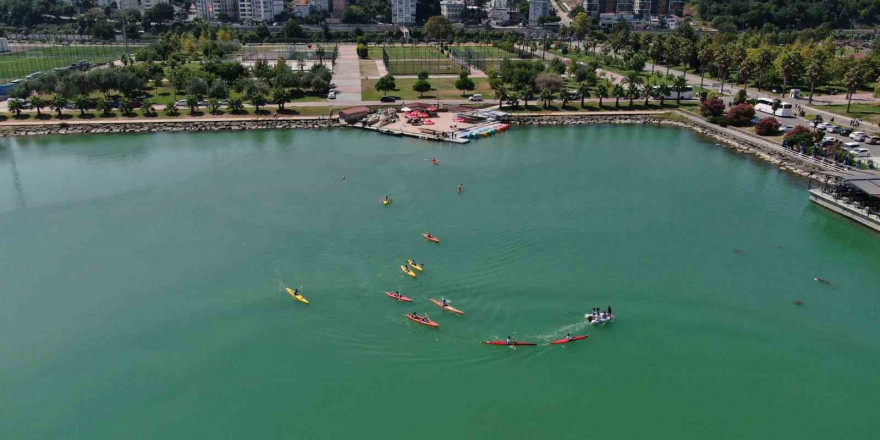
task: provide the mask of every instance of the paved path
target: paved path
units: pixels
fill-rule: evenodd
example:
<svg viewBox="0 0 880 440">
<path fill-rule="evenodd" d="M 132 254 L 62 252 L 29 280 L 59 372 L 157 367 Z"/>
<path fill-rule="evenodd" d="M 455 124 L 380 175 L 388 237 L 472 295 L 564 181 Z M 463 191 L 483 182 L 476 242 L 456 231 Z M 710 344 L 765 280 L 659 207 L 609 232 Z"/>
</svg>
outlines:
<svg viewBox="0 0 880 440">
<path fill-rule="evenodd" d="M 356 45 L 339 45 L 339 53 L 336 61 L 334 65 L 333 80 L 337 88 L 337 96 L 336 101 L 341 103 L 356 104 L 361 102 L 361 78 L 359 60 L 356 51 Z"/>
</svg>

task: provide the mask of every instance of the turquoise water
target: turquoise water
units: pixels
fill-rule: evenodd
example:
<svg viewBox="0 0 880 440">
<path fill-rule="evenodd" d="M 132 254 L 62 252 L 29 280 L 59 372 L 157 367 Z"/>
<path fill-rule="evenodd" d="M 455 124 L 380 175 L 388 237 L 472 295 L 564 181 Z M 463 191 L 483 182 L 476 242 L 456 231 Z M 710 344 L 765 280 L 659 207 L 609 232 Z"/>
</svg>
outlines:
<svg viewBox="0 0 880 440">
<path fill-rule="evenodd" d="M 677 128 L 637 127 L 520 128 L 463 146 L 421 142 L 350 130 L 45 137 L 0 140 L 0 439 L 335 439 L 342 438 L 393 439 L 663 438 L 696 439 L 792 438 L 876 439 L 880 356 L 880 241 L 877 234 L 808 202 L 805 182 Z M 490 347 L 479 342 L 508 336 L 544 344 L 569 332 L 591 336 L 568 346 Z M 618 321 L 601 328 L 584 327 L 583 312 L 612 305 Z M 425 273 L 413 281 L 397 268 L 409 257 L 426 263 Z M 410 311 L 429 312 L 441 327 L 432 330 L 404 319 Z M 464 316 L 445 314 L 426 297 L 449 297 Z M 301 286 L 312 304 L 305 307 L 282 292 L 281 285 Z M 417 300 L 411 305 L 396 303 L 382 293 L 396 288 Z M 427 229 L 443 240 L 436 246 L 419 237 Z M 387 192 L 396 200 L 389 208 L 378 202 Z"/>
</svg>

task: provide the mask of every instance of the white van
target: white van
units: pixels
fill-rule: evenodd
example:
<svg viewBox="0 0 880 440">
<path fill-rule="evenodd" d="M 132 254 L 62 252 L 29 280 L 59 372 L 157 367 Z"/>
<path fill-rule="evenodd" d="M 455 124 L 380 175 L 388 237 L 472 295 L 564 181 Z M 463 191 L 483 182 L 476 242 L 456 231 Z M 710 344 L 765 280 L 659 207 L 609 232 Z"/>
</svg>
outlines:
<svg viewBox="0 0 880 440">
<path fill-rule="evenodd" d="M 862 146 L 857 142 L 847 142 L 849 143 L 844 143 L 844 148 L 849 151 L 852 151 L 856 149 L 858 149 Z"/>
<path fill-rule="evenodd" d="M 468 98 L 469 101 L 476 102 L 483 101 L 483 97 L 482 94 L 473 94 L 472 96 Z"/>
</svg>

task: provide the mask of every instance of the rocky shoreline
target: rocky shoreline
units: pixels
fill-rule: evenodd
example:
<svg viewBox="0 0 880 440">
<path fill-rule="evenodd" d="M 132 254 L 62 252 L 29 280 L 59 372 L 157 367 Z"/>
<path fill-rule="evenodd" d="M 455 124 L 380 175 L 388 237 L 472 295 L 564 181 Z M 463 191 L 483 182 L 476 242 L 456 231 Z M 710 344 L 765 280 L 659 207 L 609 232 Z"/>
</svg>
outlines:
<svg viewBox="0 0 880 440">
<path fill-rule="evenodd" d="M 277 129 L 307 129 L 326 128 L 340 126 L 338 120 L 324 118 L 294 119 L 229 120 L 213 121 L 170 121 L 128 122 L 84 123 L 68 124 L 61 122 L 54 124 L 39 125 L 35 124 L 25 125 L 8 125 L 0 126 L 0 137 L 11 136 L 20 136 L 74 134 L 133 133 L 180 132 L 227 131 Z"/>
<path fill-rule="evenodd" d="M 528 125 L 549 126 L 572 125 L 615 125 L 652 124 L 682 127 L 719 142 L 717 145 L 733 150 L 739 153 L 750 154 L 775 166 L 782 170 L 804 177 L 817 179 L 824 178 L 823 171 L 830 171 L 830 165 L 823 166 L 798 157 L 794 154 L 789 154 L 783 150 L 781 146 L 772 147 L 764 143 L 773 143 L 769 140 L 756 140 L 744 134 L 726 131 L 707 122 L 693 120 L 680 113 L 674 113 L 675 117 L 660 114 L 578 115 L 511 115 L 510 125 Z"/>
<path fill-rule="evenodd" d="M 646 124 L 678 126 L 718 141 L 720 145 L 738 152 L 752 155 L 766 161 L 779 168 L 801 176 L 817 178 L 830 167 L 808 161 L 786 152 L 781 147 L 768 145 L 771 141 L 753 139 L 746 135 L 721 128 L 678 112 L 663 114 L 652 113 L 606 114 L 574 114 L 558 115 L 510 114 L 510 125 L 554 126 L 567 125 L 623 125 Z M 337 127 L 341 126 L 338 120 L 317 117 L 290 119 L 258 119 L 200 121 L 196 120 L 120 121 L 73 123 L 0 125 L 0 137 L 14 136 L 77 134 L 129 133 L 186 132 L 229 131 L 279 129 L 313 129 Z"/>
</svg>

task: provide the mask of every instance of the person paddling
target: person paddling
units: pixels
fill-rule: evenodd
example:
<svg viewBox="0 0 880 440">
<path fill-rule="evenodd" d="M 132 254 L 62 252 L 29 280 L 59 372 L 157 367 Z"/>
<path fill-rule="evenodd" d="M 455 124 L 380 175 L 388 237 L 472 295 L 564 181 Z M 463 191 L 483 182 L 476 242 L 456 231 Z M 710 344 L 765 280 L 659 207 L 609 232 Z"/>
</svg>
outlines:
<svg viewBox="0 0 880 440">
<path fill-rule="evenodd" d="M 461 194 L 463 189 L 463 185 L 459 183 L 457 191 L 459 195 L 460 194 Z"/>
<path fill-rule="evenodd" d="M 509 345 L 514 345 L 514 341 L 512 340 L 510 336 L 507 336 L 506 341 L 506 345 L 511 346 Z"/>
<path fill-rule="evenodd" d="M 448 304 L 448 300 L 444 298 L 441 302 L 443 307 L 446 307 Z"/>
<path fill-rule="evenodd" d="M 571 341 L 572 339 L 572 335 L 571 337 L 570 333 L 567 333 L 566 337 L 565 338 L 566 341 Z"/>
</svg>

